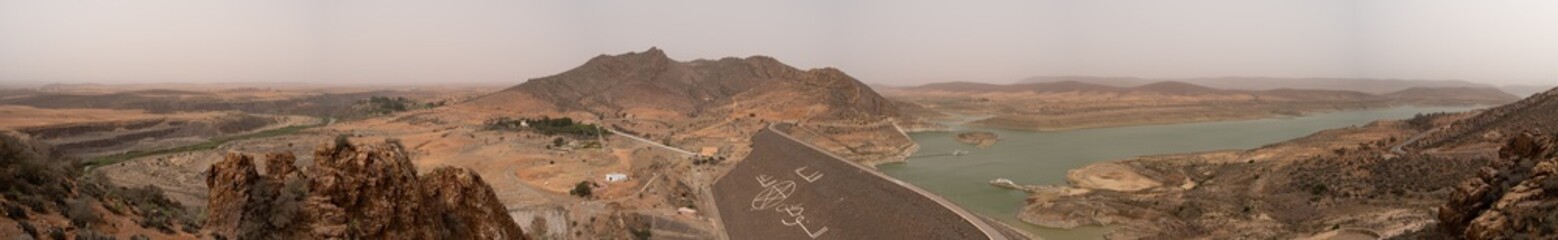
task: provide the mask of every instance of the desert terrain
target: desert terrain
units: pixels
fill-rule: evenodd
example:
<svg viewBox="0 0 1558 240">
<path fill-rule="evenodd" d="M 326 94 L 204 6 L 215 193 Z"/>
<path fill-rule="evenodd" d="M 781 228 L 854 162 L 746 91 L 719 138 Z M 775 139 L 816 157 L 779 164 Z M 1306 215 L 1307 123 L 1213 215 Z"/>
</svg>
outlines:
<svg viewBox="0 0 1558 240">
<path fill-rule="evenodd" d="M 156 193 L 142 200 L 182 209 L 174 216 L 141 213 L 188 227 L 156 233 L 181 237 L 322 238 L 349 236 L 487 237 L 553 239 L 613 239 L 658 237 L 688 239 L 727 239 L 712 187 L 752 153 L 757 134 L 778 123 L 790 126 L 784 135 L 868 170 L 878 164 L 900 162 L 919 149 L 906 132 L 944 129 L 936 122 L 976 116 L 975 125 L 1046 130 L 1258 118 L 1411 104 L 1480 105 L 1514 101 L 1498 90 L 1412 88 L 1388 94 L 1327 90 L 1225 90 L 1174 82 L 1118 87 L 1069 82 L 1009 86 L 959 83 L 883 89 L 883 95 L 836 68 L 800 70 L 765 56 L 677 61 L 655 47 L 644 51 L 597 56 L 570 70 L 506 87 L 426 88 L 253 87 L 64 85 L 6 91 L 0 100 L 0 128 L 35 144 L 48 145 L 72 166 L 81 166 L 87 179 Z M 1008 186 L 1032 193 L 1020 219 L 1043 226 L 1064 228 L 1095 224 L 1125 225 L 1111 237 L 1178 236 L 1308 237 L 1313 236 L 1406 236 L 1432 229 L 1435 213 L 1424 209 L 1444 203 L 1449 187 L 1470 175 L 1476 160 L 1495 158 L 1490 140 L 1508 134 L 1514 126 L 1486 115 L 1529 120 L 1524 110 L 1505 107 L 1478 113 L 1445 113 L 1334 130 L 1253 150 L 1142 157 L 1076 169 L 1068 177 L 1072 186 Z M 70 230 L 66 235 L 101 234 L 126 237 L 153 233 L 93 226 L 108 219 L 85 222 L 29 221 Z M 969 132 L 956 138 L 978 147 L 994 144 L 1000 137 L 987 132 Z M 469 234 L 399 226 L 482 226 Z M 444 216 L 426 216 L 397 207 L 413 205 L 447 210 Z M 339 220 L 339 216 L 384 218 L 363 227 Z M 294 220 L 268 223 L 244 220 L 251 215 Z M 1500 126 L 1496 132 L 1462 122 L 1483 122 Z M 998 227 L 1000 235 L 1029 237 L 1007 227 Z M 466 203 L 451 202 L 452 196 L 482 199 Z M 978 216 L 960 216 L 970 222 L 993 222 Z M 1381 176 L 1416 175 L 1432 181 Z M 446 222 L 420 222 L 422 218 L 445 218 Z M 113 199 L 90 195 L 70 199 Z M 351 201 L 383 202 L 362 206 Z M 395 172 L 377 176 L 363 171 Z M 1455 143 L 1455 148 L 1427 147 Z M 1252 182 L 1258 187 L 1229 186 Z"/>
<path fill-rule="evenodd" d="M 1466 182 L 1482 177 L 1478 182 L 1493 182 L 1492 177 L 1541 170 L 1521 169 L 1523 165 L 1504 163 L 1494 159 L 1532 159 L 1540 161 L 1551 156 L 1523 152 L 1518 156 L 1507 153 L 1510 148 L 1547 144 L 1531 138 L 1508 140 L 1512 136 L 1550 136 L 1554 99 L 1558 90 L 1551 90 L 1514 103 L 1476 112 L 1421 115 L 1409 120 L 1382 120 L 1367 125 L 1319 132 L 1313 135 L 1255 149 L 1139 157 L 1119 161 L 1098 163 L 1069 171 L 1065 186 L 1019 186 L 1031 194 L 1019 218 L 1045 227 L 1070 228 L 1085 225 L 1114 225 L 1122 227 L 1109 233 L 1110 238 L 1168 237 L 1173 238 L 1309 238 L 1324 239 L 1340 236 L 1362 236 L 1368 238 L 1450 238 L 1497 239 L 1501 236 L 1540 228 L 1527 225 L 1480 225 L 1468 231 L 1464 216 L 1477 214 L 1477 209 L 1468 196 L 1488 192 Z M 1521 217 L 1543 210 L 1525 209 L 1502 212 Z M 1530 221 L 1515 217 L 1494 217 L 1486 221 Z M 1549 200 L 1526 199 L 1534 204 L 1550 204 Z"/>
<path fill-rule="evenodd" d="M 140 122 L 211 118 L 228 114 L 275 116 L 276 121 L 244 131 L 217 133 L 180 142 L 204 147 L 170 143 L 131 145 L 117 154 L 90 159 L 112 159 L 91 170 L 120 185 L 157 187 L 172 201 L 212 216 L 257 206 L 213 205 L 217 197 L 266 186 L 208 186 L 212 166 L 238 164 L 232 154 L 251 156 L 250 167 L 231 166 L 238 171 L 251 167 L 264 176 L 273 168 L 265 157 L 286 153 L 306 179 L 320 179 L 318 150 L 340 139 L 354 143 L 394 142 L 416 174 L 440 168 L 468 169 L 487 184 L 504 210 L 528 237 L 543 239 L 607 239 L 649 235 L 702 239 L 723 237 L 713 218 L 709 185 L 751 151 L 750 137 L 772 123 L 795 123 L 804 133 L 796 136 L 863 165 L 900 160 L 915 148 L 897 123 L 920 121 L 898 113 L 897 106 L 836 69 L 798 70 L 765 56 L 680 62 L 667 57 L 659 48 L 640 52 L 599 56 L 572 70 L 505 88 L 447 90 L 443 89 L 268 89 L 211 90 L 207 89 L 160 90 L 129 87 L 117 92 L 93 88 L 81 90 L 44 89 L 20 90 L 3 98 L 8 110 L 29 113 L 11 121 L 16 129 L 57 128 L 87 124 L 106 125 L 74 136 L 131 134 L 141 128 L 119 127 Z M 205 233 L 227 236 L 256 236 L 234 231 L 245 223 L 222 219 L 218 228 Z M 329 227 L 310 223 L 305 228 Z"/>
</svg>

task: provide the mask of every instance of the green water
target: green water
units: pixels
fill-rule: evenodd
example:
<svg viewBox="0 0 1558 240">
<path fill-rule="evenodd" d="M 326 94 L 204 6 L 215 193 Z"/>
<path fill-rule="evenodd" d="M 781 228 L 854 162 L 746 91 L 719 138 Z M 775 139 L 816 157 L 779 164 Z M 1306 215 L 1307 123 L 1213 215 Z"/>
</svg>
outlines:
<svg viewBox="0 0 1558 240">
<path fill-rule="evenodd" d="M 884 164 L 877 167 L 887 174 L 940 195 L 974 212 L 998 219 L 1047 239 L 1097 239 L 1110 228 L 1104 227 L 1084 227 L 1068 230 L 1044 228 L 1018 221 L 1015 217 L 1026 196 L 1023 192 L 993 187 L 987 183 L 995 178 L 1007 178 L 1019 184 L 1029 185 L 1038 184 L 1053 185 L 1064 184 L 1065 171 L 1096 162 L 1125 159 L 1135 156 L 1235 149 L 1248 149 L 1308 135 L 1320 130 L 1358 125 L 1381 119 L 1404 119 L 1420 113 L 1467 111 L 1475 108 L 1461 107 L 1398 107 L 1394 108 L 1326 113 L 1292 118 L 1108 128 L 1047 132 L 980 128 L 950 124 L 953 132 L 930 132 L 909 134 L 921 147 L 919 154 L 949 153 L 957 149 L 972 151 L 967 155 L 908 159 L 905 163 Z M 995 132 L 1002 138 L 987 150 L 956 142 L 952 137 L 955 132 L 977 130 Z"/>
</svg>

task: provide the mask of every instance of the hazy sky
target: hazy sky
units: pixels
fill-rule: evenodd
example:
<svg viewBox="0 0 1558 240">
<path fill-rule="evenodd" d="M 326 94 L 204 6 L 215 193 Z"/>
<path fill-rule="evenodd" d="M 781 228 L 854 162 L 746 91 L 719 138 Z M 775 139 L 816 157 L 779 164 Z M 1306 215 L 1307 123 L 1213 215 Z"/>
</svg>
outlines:
<svg viewBox="0 0 1558 240">
<path fill-rule="evenodd" d="M 555 1 L 418 1 L 0 0 L 0 82 L 235 82 L 412 83 L 479 82 L 514 83 L 567 70 L 600 53 L 616 54 L 658 46 L 678 60 L 764 54 L 801 68 L 836 67 L 868 83 L 914 84 L 938 81 L 1008 82 L 1034 75 L 1070 75 L 1172 77 L 1237 76 L 1419 78 L 1458 79 L 1499 84 L 1558 84 L 1558 1 L 1343 0 L 1063 1 L 626 1 L 569 0 Z"/>
</svg>

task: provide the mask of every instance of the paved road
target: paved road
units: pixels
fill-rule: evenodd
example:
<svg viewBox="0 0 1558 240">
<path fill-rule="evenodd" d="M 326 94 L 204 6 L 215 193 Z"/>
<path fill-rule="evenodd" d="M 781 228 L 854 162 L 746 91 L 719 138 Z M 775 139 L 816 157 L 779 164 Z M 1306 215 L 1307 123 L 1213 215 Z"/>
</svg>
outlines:
<svg viewBox="0 0 1558 240">
<path fill-rule="evenodd" d="M 614 134 L 626 137 L 631 139 L 649 144 L 658 147 L 680 153 L 687 155 L 698 155 L 695 153 L 690 151 L 677 148 L 669 146 L 630 134 L 618 131 L 612 128 L 604 128 Z"/>
<path fill-rule="evenodd" d="M 1408 145 L 1420 140 L 1428 135 L 1437 132 L 1442 128 L 1435 128 L 1430 130 L 1419 133 L 1415 135 L 1407 140 L 1402 142 L 1395 145 L 1390 148 L 1393 153 L 1397 155 L 1403 155 L 1406 153 L 1403 149 L 1404 146 Z"/>
<path fill-rule="evenodd" d="M 772 126 L 753 136 L 753 151 L 726 175 L 716 181 L 713 188 L 716 207 L 722 224 L 731 239 L 1010 239 L 980 218 L 939 197 L 823 151 L 792 138 Z"/>
</svg>

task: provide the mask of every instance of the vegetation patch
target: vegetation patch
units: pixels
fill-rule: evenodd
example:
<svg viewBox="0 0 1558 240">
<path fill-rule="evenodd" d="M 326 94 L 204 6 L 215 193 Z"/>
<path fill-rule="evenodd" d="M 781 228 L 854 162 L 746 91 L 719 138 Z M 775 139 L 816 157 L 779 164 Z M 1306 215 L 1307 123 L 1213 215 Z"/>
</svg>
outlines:
<svg viewBox="0 0 1558 240">
<path fill-rule="evenodd" d="M 297 125 L 261 131 L 253 133 L 239 135 L 220 137 L 201 143 L 170 148 L 145 151 L 134 151 L 97 158 L 85 163 L 88 166 L 99 166 L 108 165 L 132 159 L 149 156 L 188 152 L 195 151 L 210 150 L 222 145 L 230 142 L 249 139 L 264 138 L 289 135 L 311 128 L 322 126 L 329 120 L 317 124 L 311 125 Z"/>
<path fill-rule="evenodd" d="M 529 130 L 549 136 L 560 135 L 595 137 L 611 134 L 610 132 L 600 126 L 593 124 L 585 124 L 566 117 L 560 118 L 543 117 L 538 119 L 500 117 L 493 119 L 487 120 L 484 124 L 487 130 L 506 130 L 510 131 Z"/>
<path fill-rule="evenodd" d="M 361 101 L 357 104 L 360 110 L 372 115 L 386 115 L 394 113 L 420 109 L 433 108 L 443 106 L 447 103 L 443 101 L 435 102 L 420 103 L 414 100 L 403 97 L 396 97 L 374 96 Z"/>
</svg>

